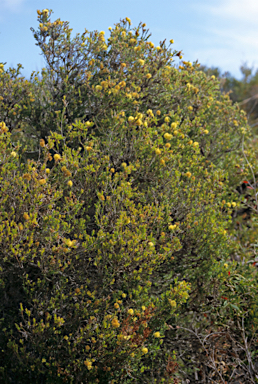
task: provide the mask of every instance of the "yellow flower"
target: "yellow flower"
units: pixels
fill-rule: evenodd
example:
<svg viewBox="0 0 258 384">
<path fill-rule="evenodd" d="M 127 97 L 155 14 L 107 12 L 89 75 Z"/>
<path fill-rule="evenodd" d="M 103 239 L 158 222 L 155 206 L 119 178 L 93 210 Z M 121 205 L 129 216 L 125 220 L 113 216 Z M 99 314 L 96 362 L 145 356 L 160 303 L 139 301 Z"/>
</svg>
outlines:
<svg viewBox="0 0 258 384">
<path fill-rule="evenodd" d="M 110 170 L 111 173 L 114 173 L 115 171 L 114 167 L 113 169 L 112 167 Z"/>
<path fill-rule="evenodd" d="M 122 37 L 126 37 L 126 32 L 124 31 L 121 33 Z"/>
<path fill-rule="evenodd" d="M 87 359 L 87 360 L 84 361 L 85 366 L 89 369 L 87 370 L 91 370 L 93 367 L 92 366 L 92 362 Z"/>
<path fill-rule="evenodd" d="M 199 145 L 199 143 L 198 142 L 194 142 L 193 145 L 194 147 L 198 147 Z"/>
<path fill-rule="evenodd" d="M 95 87 L 96 91 L 101 91 L 102 90 L 102 86 L 98 85 Z"/>
<path fill-rule="evenodd" d="M 133 315 L 134 314 L 134 310 L 131 308 L 129 309 L 127 310 L 129 311 L 127 311 L 129 315 Z"/>
<path fill-rule="evenodd" d="M 46 359 L 44 358 L 42 358 L 42 363 L 45 363 L 46 361 Z"/>
<path fill-rule="evenodd" d="M 28 181 L 32 180 L 31 179 L 31 175 L 27 173 L 26 172 L 23 176 L 24 179 Z"/>
<path fill-rule="evenodd" d="M 171 125 L 172 130 L 173 129 L 177 129 L 176 128 L 178 124 L 177 122 L 173 122 Z"/>
<path fill-rule="evenodd" d="M 173 44 L 174 42 L 173 38 L 172 40 L 171 38 L 170 43 Z"/>
<path fill-rule="evenodd" d="M 46 168 L 45 172 L 47 173 L 45 174 L 49 174 L 50 173 L 50 169 L 48 168 Z"/>
<path fill-rule="evenodd" d="M 114 306 L 115 309 L 119 309 L 120 308 L 118 303 L 115 303 Z"/>
<path fill-rule="evenodd" d="M 234 207 L 236 206 L 236 203 L 234 202 L 231 203 L 233 208 Z"/>
<path fill-rule="evenodd" d="M 148 349 L 145 347 L 143 347 L 142 350 L 143 353 L 146 354 L 148 353 Z"/>
<path fill-rule="evenodd" d="M 161 150 L 159 148 L 155 149 L 155 151 L 156 155 L 160 155 L 161 154 Z"/>
<path fill-rule="evenodd" d="M 140 66 L 141 64 L 143 66 L 145 63 L 145 61 L 141 59 L 139 59 Z"/>
<path fill-rule="evenodd" d="M 8 126 L 7 128 L 4 122 L 1 122 L 0 125 L 0 129 L 4 132 L 6 133 L 8 130 Z"/>
<path fill-rule="evenodd" d="M 192 105 L 191 107 L 190 105 L 188 108 L 189 111 L 192 111 L 193 109 Z"/>
<path fill-rule="evenodd" d="M 165 133 L 164 136 L 165 139 L 168 140 L 172 139 L 173 136 L 171 134 L 167 133 Z"/>
<path fill-rule="evenodd" d="M 169 225 L 168 229 L 169 227 L 169 230 L 173 231 L 171 230 L 174 230 L 176 227 L 176 225 Z"/>
<path fill-rule="evenodd" d="M 162 49 L 160 48 L 162 47 L 158 46 L 156 48 L 158 51 Z"/>
<path fill-rule="evenodd" d="M 45 15 L 48 15 L 49 11 L 48 9 L 45 9 L 41 12 Z"/>
<path fill-rule="evenodd" d="M 131 123 L 135 120 L 133 116 L 131 116 L 128 118 L 128 122 Z"/>
<path fill-rule="evenodd" d="M 173 300 L 169 299 L 169 302 L 172 308 L 175 308 L 177 305 L 175 300 Z"/>
<path fill-rule="evenodd" d="M 203 132 L 206 134 L 210 133 L 209 132 L 206 128 Z"/>
<path fill-rule="evenodd" d="M 58 162 L 61 158 L 62 157 L 58 154 L 55 154 L 54 157 L 55 162 Z"/>
<path fill-rule="evenodd" d="M 101 84 L 101 85 L 105 90 L 108 86 L 108 82 L 106 81 L 102 81 Z"/>
<path fill-rule="evenodd" d="M 160 332 L 155 332 L 154 335 L 155 338 L 160 338 L 161 336 Z"/>
<path fill-rule="evenodd" d="M 130 26 L 131 24 L 131 19 L 127 17 L 126 16 L 126 20 L 129 24 Z"/>
<path fill-rule="evenodd" d="M 69 338 L 66 334 L 64 337 L 65 340 L 68 340 Z"/>
<path fill-rule="evenodd" d="M 156 113 L 159 117 L 161 115 L 161 111 L 159 110 L 157 110 Z"/>
<path fill-rule="evenodd" d="M 71 187 L 72 187 L 73 183 L 70 179 L 67 183 L 68 186 Z"/>
<path fill-rule="evenodd" d="M 46 180 L 44 179 L 40 179 L 39 182 L 40 185 L 42 185 L 46 184 Z"/>
<path fill-rule="evenodd" d="M 150 79 L 152 76 L 149 72 L 146 76 L 147 79 Z"/>
<path fill-rule="evenodd" d="M 228 268 L 228 264 L 226 262 L 224 265 L 225 268 Z"/>
<path fill-rule="evenodd" d="M 16 157 L 17 155 L 18 154 L 14 151 L 12 151 L 11 154 L 12 157 Z"/>
<path fill-rule="evenodd" d="M 23 216 L 25 220 L 29 220 L 29 216 L 28 213 L 25 212 L 23 215 Z"/>
<path fill-rule="evenodd" d="M 150 242 L 148 243 L 149 247 L 154 247 L 154 246 L 153 242 Z"/>
<path fill-rule="evenodd" d="M 189 179 L 191 176 L 191 172 L 186 172 L 185 176 L 186 175 Z"/>
<path fill-rule="evenodd" d="M 122 295 L 123 298 L 126 298 L 127 296 L 124 292 Z"/>
<path fill-rule="evenodd" d="M 111 31 L 112 29 L 112 27 L 110 27 L 107 29 Z"/>
<path fill-rule="evenodd" d="M 40 16 L 41 15 L 41 11 L 39 10 L 37 10 L 37 14 Z"/>
<path fill-rule="evenodd" d="M 145 311 L 146 309 L 146 307 L 144 306 L 142 306 L 142 310 Z"/>
<path fill-rule="evenodd" d="M 170 120 L 170 119 L 167 115 L 167 118 L 166 116 L 164 120 L 167 124 Z"/>
<path fill-rule="evenodd" d="M 120 324 L 117 318 L 114 318 L 112 321 L 112 325 L 114 328 L 118 328 L 120 325 Z"/>
<path fill-rule="evenodd" d="M 86 149 L 88 152 L 92 150 L 92 147 L 90 146 L 86 146 Z"/>
<path fill-rule="evenodd" d="M 166 143 L 165 146 L 166 148 L 170 148 L 171 146 L 171 144 L 170 143 Z"/>
</svg>

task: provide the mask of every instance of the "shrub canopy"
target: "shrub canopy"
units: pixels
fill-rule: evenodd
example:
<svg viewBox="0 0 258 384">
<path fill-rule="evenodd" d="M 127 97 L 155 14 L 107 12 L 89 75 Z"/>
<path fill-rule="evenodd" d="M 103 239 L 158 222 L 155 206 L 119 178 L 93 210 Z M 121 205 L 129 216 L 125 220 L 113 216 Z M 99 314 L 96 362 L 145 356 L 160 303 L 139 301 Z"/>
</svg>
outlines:
<svg viewBox="0 0 258 384">
<path fill-rule="evenodd" d="M 5 383 L 80 383 L 173 382 L 177 374 L 184 376 L 177 363 L 185 364 L 187 374 L 192 375 L 191 356 L 198 356 L 195 350 L 181 359 L 177 358 L 179 325 L 195 324 L 197 328 L 208 328 L 214 316 L 229 316 L 227 311 L 220 314 L 221 296 L 230 274 L 225 263 L 232 251 L 232 241 L 227 234 L 234 208 L 239 204 L 230 186 L 242 179 L 234 170 L 240 159 L 240 143 L 248 129 L 245 115 L 219 90 L 218 81 L 198 70 L 198 63 L 183 62 L 178 68 L 173 62 L 181 53 L 173 50 L 163 42 L 157 48 L 152 44 L 144 24 L 132 29 L 130 19 L 124 19 L 110 31 L 110 37 L 106 40 L 103 32 L 86 32 L 73 38 L 67 22 L 51 21 L 51 10 L 38 11 L 39 27 L 34 36 L 48 64 L 41 74 L 33 73 L 29 81 L 21 77 L 18 69 L 1 70 L 0 79 L 3 91 L 0 103 L 1 132 L 0 153 L 0 228 L 0 288 L 1 294 L 0 371 Z M 231 320 L 242 305 L 241 296 L 238 303 L 231 302 Z M 207 323 L 202 320 L 207 311 L 207 300 L 212 302 L 213 310 Z"/>
</svg>

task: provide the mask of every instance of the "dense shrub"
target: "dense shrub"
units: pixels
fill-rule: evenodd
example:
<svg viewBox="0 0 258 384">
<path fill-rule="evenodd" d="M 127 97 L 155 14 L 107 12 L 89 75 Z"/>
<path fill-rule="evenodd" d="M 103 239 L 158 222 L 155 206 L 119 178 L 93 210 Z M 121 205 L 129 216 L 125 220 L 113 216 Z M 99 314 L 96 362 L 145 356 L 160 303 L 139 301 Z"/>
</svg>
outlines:
<svg viewBox="0 0 258 384">
<path fill-rule="evenodd" d="M 230 186 L 244 176 L 235 173 L 235 166 L 241 162 L 241 141 L 248 129 L 245 116 L 237 106 L 232 106 L 228 96 L 221 94 L 216 79 L 198 71 L 198 64 L 183 62 L 178 69 L 172 61 L 182 54 L 167 47 L 164 42 L 155 49 L 143 24 L 131 30 L 131 21 L 126 19 L 117 24 L 106 42 L 103 32 L 84 33 L 72 39 L 68 22 L 50 21 L 51 11 L 39 11 L 39 30 L 33 32 L 47 62 L 47 68 L 27 81 L 10 70 L 1 69 L 0 78 L 4 90 L 0 105 L 1 130 L 0 263 L 1 290 L 0 371 L 4 383 L 82 383 L 142 383 L 157 382 L 178 383 L 188 378 L 199 380 L 198 371 L 204 366 L 202 381 L 230 376 L 237 364 L 227 362 L 229 368 L 221 373 L 209 354 L 204 339 L 207 332 L 220 333 L 222 341 L 230 327 L 230 337 L 241 343 L 240 314 L 250 333 L 256 309 L 254 293 L 256 285 L 253 270 L 239 272 L 240 265 L 226 263 L 235 246 L 227 231 L 231 224 L 233 211 L 240 204 Z M 247 375 L 253 378 L 255 367 L 248 363 Z M 256 347 L 252 344 L 246 353 L 252 353 Z M 34 141 L 26 140 L 33 131 Z M 244 351 L 236 358 L 245 360 Z M 12 117 L 14 108 L 20 112 Z M 195 334 L 196 342 L 189 334 Z"/>
</svg>

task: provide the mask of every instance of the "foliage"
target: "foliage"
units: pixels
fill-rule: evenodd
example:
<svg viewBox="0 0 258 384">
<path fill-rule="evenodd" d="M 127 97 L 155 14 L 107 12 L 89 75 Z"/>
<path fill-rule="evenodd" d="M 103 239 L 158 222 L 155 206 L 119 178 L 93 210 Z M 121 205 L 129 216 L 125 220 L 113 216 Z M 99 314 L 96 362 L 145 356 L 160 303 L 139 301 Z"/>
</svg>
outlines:
<svg viewBox="0 0 258 384">
<path fill-rule="evenodd" d="M 242 75 L 242 79 L 237 79 L 228 72 L 222 74 L 219 68 L 214 67 L 210 68 L 201 65 L 200 69 L 210 76 L 213 75 L 220 80 L 221 91 L 229 94 L 232 101 L 239 104 L 247 114 L 249 123 L 253 131 L 257 134 L 257 121 L 258 115 L 257 102 L 258 80 L 258 72 L 251 68 L 246 65 L 248 64 L 243 64 L 240 69 Z"/>
<path fill-rule="evenodd" d="M 205 366 L 206 376 L 220 381 L 222 375 L 208 351 L 206 334 L 216 332 L 225 337 L 227 331 L 237 345 L 243 345 L 242 318 L 247 337 L 256 335 L 256 324 L 252 319 L 256 312 L 255 290 L 257 286 L 253 269 L 242 267 L 236 263 L 225 266 L 236 245 L 227 232 L 232 224 L 232 216 L 241 202 L 231 187 L 244 178 L 234 170 L 243 163 L 241 144 L 248 131 L 245 114 L 232 104 L 228 96 L 221 94 L 218 80 L 199 71 L 197 63 L 182 62 L 177 69 L 173 61 L 182 54 L 166 46 L 165 41 L 155 48 L 143 23 L 133 30 L 128 17 L 114 27 L 107 42 L 103 32 L 86 32 L 72 39 L 68 22 L 51 21 L 51 10 L 38 11 L 39 29 L 33 33 L 47 63 L 47 68 L 27 81 L 19 77 L 19 71 L 1 69 L 0 78 L 4 91 L 0 104 L 1 135 L 0 256 L 0 287 L 2 300 L 0 304 L 0 373 L 4 383 L 82 383 L 176 383 L 195 378 L 200 365 Z M 252 381 L 256 373 L 253 361 L 245 363 L 242 351 L 235 350 L 237 365 L 230 359 L 225 375 L 232 375 L 237 366 L 246 367 Z M 255 352 L 255 345 L 252 341 L 246 354 Z M 198 342 L 193 343 L 188 336 L 193 333 Z M 27 140 L 33 132 L 34 140 Z"/>
</svg>

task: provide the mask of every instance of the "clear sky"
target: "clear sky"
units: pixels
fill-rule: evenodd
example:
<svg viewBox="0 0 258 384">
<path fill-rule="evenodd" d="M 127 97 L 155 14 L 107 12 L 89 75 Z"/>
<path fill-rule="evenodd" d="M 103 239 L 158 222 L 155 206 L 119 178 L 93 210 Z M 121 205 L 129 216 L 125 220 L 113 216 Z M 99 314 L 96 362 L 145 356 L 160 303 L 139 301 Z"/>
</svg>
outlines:
<svg viewBox="0 0 258 384">
<path fill-rule="evenodd" d="M 185 60 L 193 61 L 197 60 L 202 64 L 221 67 L 222 72 L 228 71 L 240 79 L 240 66 L 245 62 L 254 69 L 258 69 L 258 0 L 136 0 L 14 0 L 0 0 L 0 62 L 7 62 L 7 66 L 15 66 L 20 62 L 24 67 L 23 74 L 28 77 L 32 71 L 41 69 L 45 64 L 30 29 L 38 27 L 36 10 L 47 8 L 53 10 L 52 21 L 58 18 L 64 21 L 69 21 L 74 33 L 82 33 L 85 28 L 89 30 L 104 30 L 109 35 L 108 27 L 112 26 L 122 18 L 129 17 L 132 21 L 132 27 L 137 26 L 140 21 L 145 22 L 152 33 L 151 41 L 157 46 L 161 40 L 175 39 L 174 49 L 183 50 Z"/>
</svg>

